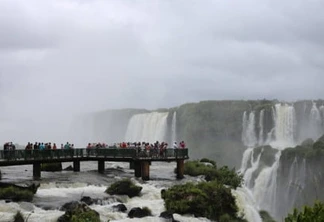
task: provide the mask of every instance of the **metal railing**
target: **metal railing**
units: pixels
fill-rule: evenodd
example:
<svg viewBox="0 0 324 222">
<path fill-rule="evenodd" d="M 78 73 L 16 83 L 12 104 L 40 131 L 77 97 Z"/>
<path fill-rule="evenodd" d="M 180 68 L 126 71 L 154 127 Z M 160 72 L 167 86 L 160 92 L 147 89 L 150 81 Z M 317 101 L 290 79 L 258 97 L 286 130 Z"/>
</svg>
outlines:
<svg viewBox="0 0 324 222">
<path fill-rule="evenodd" d="M 119 158 L 135 159 L 144 158 L 157 159 L 178 158 L 182 159 L 184 158 L 188 158 L 188 149 L 166 149 L 162 150 L 158 149 L 143 150 L 136 148 L 89 148 L 91 149 L 83 148 L 77 148 L 73 149 L 67 149 L 45 150 L 0 150 L 0 161 L 38 160 L 59 159 L 82 158 L 91 157 L 114 158 Z"/>
</svg>

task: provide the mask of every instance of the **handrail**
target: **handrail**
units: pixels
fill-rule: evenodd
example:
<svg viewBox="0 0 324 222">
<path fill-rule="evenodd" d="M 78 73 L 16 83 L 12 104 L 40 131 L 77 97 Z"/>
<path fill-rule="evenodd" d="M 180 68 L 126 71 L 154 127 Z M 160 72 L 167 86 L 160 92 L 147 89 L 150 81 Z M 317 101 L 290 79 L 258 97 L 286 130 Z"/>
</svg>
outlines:
<svg viewBox="0 0 324 222">
<path fill-rule="evenodd" d="M 131 159 L 139 159 L 143 158 L 160 159 L 175 158 L 179 159 L 188 158 L 188 149 L 173 149 L 169 148 L 164 150 L 157 149 L 143 150 L 136 148 L 75 148 L 73 149 L 67 149 L 45 150 L 0 150 L 0 161 L 13 161 L 30 160 L 69 159 L 79 158 L 98 157 L 106 158 Z"/>
</svg>

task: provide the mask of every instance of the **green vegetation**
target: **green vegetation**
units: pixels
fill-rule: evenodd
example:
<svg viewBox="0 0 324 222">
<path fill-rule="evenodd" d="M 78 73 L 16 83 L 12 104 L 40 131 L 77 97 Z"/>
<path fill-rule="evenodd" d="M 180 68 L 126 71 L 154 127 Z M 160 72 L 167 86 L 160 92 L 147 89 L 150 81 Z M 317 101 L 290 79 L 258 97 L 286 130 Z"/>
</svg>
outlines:
<svg viewBox="0 0 324 222">
<path fill-rule="evenodd" d="M 231 170 L 226 166 L 218 168 L 215 161 L 204 158 L 202 160 L 186 161 L 184 167 L 184 173 L 193 176 L 204 175 L 207 181 L 196 184 L 191 183 L 187 183 L 183 185 L 176 185 L 167 190 L 165 190 L 160 194 L 165 201 L 165 206 L 168 212 L 183 214 L 192 214 L 198 217 L 206 217 L 210 219 L 223 222 L 231 221 L 245 221 L 237 215 L 238 210 L 235 201 L 235 197 L 231 194 L 231 189 L 235 189 L 243 184 L 243 178 L 235 172 L 235 168 Z"/>
<path fill-rule="evenodd" d="M 302 143 L 303 145 L 296 146 L 295 148 L 288 148 L 283 151 L 282 154 L 281 158 L 285 160 L 290 160 L 290 161 L 296 157 L 303 158 L 307 160 L 316 161 L 321 161 L 324 157 L 324 143 L 321 139 L 321 138 L 311 145 L 311 141 L 309 140 L 305 141 Z"/>
<path fill-rule="evenodd" d="M 21 212 L 19 211 L 15 214 L 14 218 L 14 222 L 24 222 L 24 218 Z"/>
<path fill-rule="evenodd" d="M 127 195 L 131 198 L 135 196 L 139 196 L 140 193 L 143 187 L 137 186 L 129 179 L 124 179 L 114 183 L 108 188 L 107 188 L 105 192 L 111 195 Z"/>
<path fill-rule="evenodd" d="M 192 176 L 205 175 L 205 179 L 208 181 L 216 180 L 220 183 L 227 185 L 235 189 L 240 186 L 241 186 L 243 182 L 243 178 L 242 175 L 238 175 L 234 169 L 230 170 L 226 165 L 218 169 L 215 162 L 214 165 L 207 165 L 203 163 L 206 162 L 210 163 L 210 160 L 204 158 L 204 162 L 198 161 L 186 161 L 184 167 L 184 174 L 186 174 Z"/>
<path fill-rule="evenodd" d="M 13 201 L 25 201 L 29 202 L 32 201 L 34 194 L 32 191 L 28 190 L 23 190 L 16 187 L 10 186 L 11 187 L 6 187 L 1 189 L 0 192 L 0 199 L 9 199 Z"/>
<path fill-rule="evenodd" d="M 165 202 L 165 206 L 167 210 L 173 213 L 184 214 L 192 214 L 197 217 L 206 217 L 213 220 L 220 221 L 245 221 L 237 216 L 238 209 L 235 203 L 235 199 L 231 193 L 231 189 L 226 187 L 221 183 L 215 180 L 208 182 L 203 182 L 196 184 L 191 183 L 187 183 L 183 185 L 176 185 L 162 193 L 162 197 Z"/>
<path fill-rule="evenodd" d="M 62 171 L 62 163 L 44 163 L 42 164 L 41 165 L 41 171 L 47 171 L 51 172 Z"/>
<path fill-rule="evenodd" d="M 75 212 L 73 216 L 71 218 L 71 222 L 100 222 L 100 217 L 99 217 L 97 212 L 95 211 L 89 211 L 85 212 Z"/>
<path fill-rule="evenodd" d="M 93 210 L 84 203 L 76 202 L 73 202 L 65 204 L 66 210 L 65 214 L 59 217 L 57 221 L 60 222 L 100 222 L 100 217 L 99 213 L 94 210 Z"/>
<path fill-rule="evenodd" d="M 269 214 L 267 211 L 261 210 L 259 213 L 263 222 L 276 222 Z"/>
<path fill-rule="evenodd" d="M 322 202 L 316 202 L 313 207 L 311 207 L 305 206 L 303 210 L 299 212 L 297 209 L 294 209 L 293 213 L 288 215 L 289 216 L 285 218 L 285 222 L 323 222 L 324 220 L 324 203 Z"/>
</svg>

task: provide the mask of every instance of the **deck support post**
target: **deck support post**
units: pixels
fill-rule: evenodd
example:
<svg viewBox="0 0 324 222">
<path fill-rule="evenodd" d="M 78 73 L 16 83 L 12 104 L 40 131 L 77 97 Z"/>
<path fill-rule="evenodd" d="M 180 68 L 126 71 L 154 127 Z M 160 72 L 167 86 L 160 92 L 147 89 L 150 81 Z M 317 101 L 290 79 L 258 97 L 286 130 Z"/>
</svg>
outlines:
<svg viewBox="0 0 324 222">
<path fill-rule="evenodd" d="M 98 172 L 100 173 L 104 173 L 105 169 L 105 161 L 103 160 L 98 160 Z"/>
<path fill-rule="evenodd" d="M 150 163 L 150 162 L 151 161 L 142 161 L 141 164 L 141 172 L 142 180 L 149 180 Z"/>
<path fill-rule="evenodd" d="M 73 163 L 73 168 L 74 172 L 80 172 L 80 161 L 78 160 L 74 160 Z"/>
<path fill-rule="evenodd" d="M 135 161 L 130 161 L 129 164 L 129 169 L 135 169 Z"/>
<path fill-rule="evenodd" d="M 177 179 L 183 179 L 184 177 L 184 160 L 182 159 L 179 160 L 178 158 L 177 163 L 177 169 L 176 167 L 177 176 L 176 174 Z"/>
<path fill-rule="evenodd" d="M 41 178 L 41 163 L 39 162 L 35 162 L 37 163 L 33 163 L 33 177 L 36 181 L 37 180 Z"/>
<path fill-rule="evenodd" d="M 141 172 L 141 162 L 139 161 L 134 161 L 134 165 L 135 177 L 141 177 L 142 173 Z"/>
</svg>

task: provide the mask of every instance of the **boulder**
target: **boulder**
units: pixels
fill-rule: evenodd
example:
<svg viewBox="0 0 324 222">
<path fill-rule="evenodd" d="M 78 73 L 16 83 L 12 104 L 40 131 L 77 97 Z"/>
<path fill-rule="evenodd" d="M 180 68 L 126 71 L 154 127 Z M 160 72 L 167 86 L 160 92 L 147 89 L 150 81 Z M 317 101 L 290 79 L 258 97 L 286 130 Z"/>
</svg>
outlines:
<svg viewBox="0 0 324 222">
<path fill-rule="evenodd" d="M 62 171 L 62 163 L 44 163 L 42 164 L 41 165 L 41 171 L 46 171 L 51 172 Z"/>
<path fill-rule="evenodd" d="M 123 204 L 117 204 L 119 205 L 115 205 L 114 204 L 113 209 L 119 212 L 126 212 L 127 211 L 127 207 Z"/>
<path fill-rule="evenodd" d="M 150 209 L 149 209 L 146 207 L 142 208 L 136 207 L 134 208 L 132 208 L 128 214 L 128 217 L 131 218 L 141 218 L 145 217 L 150 216 L 152 215 Z"/>
<path fill-rule="evenodd" d="M 63 170 L 65 171 L 73 171 L 75 169 L 70 165 Z"/>
<path fill-rule="evenodd" d="M 80 201 L 83 202 L 88 205 L 91 205 L 95 202 L 91 197 L 87 196 L 83 196 Z"/>
<path fill-rule="evenodd" d="M 125 180 L 118 181 L 114 183 L 108 188 L 107 188 L 105 192 L 111 195 L 126 195 L 131 198 L 135 196 L 139 196 L 140 192 L 141 192 L 142 188 L 141 186 L 136 186 L 132 181 L 128 179 L 123 179 Z"/>
<path fill-rule="evenodd" d="M 176 222 L 178 221 L 174 219 L 173 214 L 173 213 L 169 211 L 165 211 L 161 213 L 159 217 L 166 219 L 166 221 L 175 222 Z"/>
<path fill-rule="evenodd" d="M 71 222 L 73 218 L 73 221 L 83 221 L 100 222 L 100 217 L 99 213 L 94 210 L 93 210 L 84 203 L 79 202 L 75 201 L 72 201 L 72 202 L 64 204 L 61 208 L 61 210 L 65 210 L 65 214 L 58 218 L 57 222 Z"/>
</svg>

